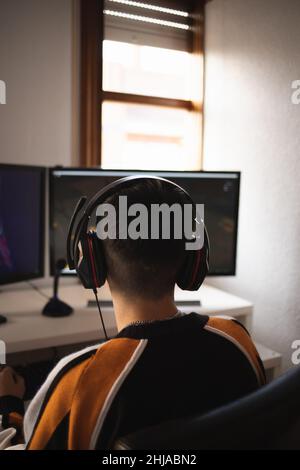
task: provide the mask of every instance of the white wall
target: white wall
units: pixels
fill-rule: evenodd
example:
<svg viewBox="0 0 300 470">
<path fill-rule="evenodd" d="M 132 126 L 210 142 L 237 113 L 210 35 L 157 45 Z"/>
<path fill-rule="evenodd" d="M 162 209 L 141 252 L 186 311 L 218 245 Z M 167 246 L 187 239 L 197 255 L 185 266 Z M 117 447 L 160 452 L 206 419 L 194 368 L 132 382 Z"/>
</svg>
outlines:
<svg viewBox="0 0 300 470">
<path fill-rule="evenodd" d="M 300 170 L 300 107 L 291 103 L 291 82 L 300 78 L 300 27 L 300 0 L 213 0 L 206 7 L 206 82 L 204 164 L 205 169 L 234 169 L 242 171 L 237 277 L 216 279 L 210 282 L 253 301 L 255 306 L 254 326 L 255 336 L 265 344 L 283 353 L 285 367 L 291 366 L 291 343 L 296 339 L 300 339 L 300 194 L 299 190 Z"/>
<path fill-rule="evenodd" d="M 72 42 L 72 21 L 73 17 L 72 0 L 0 0 L 0 79 L 6 81 L 7 93 L 7 105 L 0 105 L 0 162 L 51 165 L 69 165 L 76 160 L 76 142 L 73 137 L 74 129 L 73 120 L 76 119 L 73 96 L 75 86 L 72 78 L 74 67 L 74 54 Z"/>
</svg>

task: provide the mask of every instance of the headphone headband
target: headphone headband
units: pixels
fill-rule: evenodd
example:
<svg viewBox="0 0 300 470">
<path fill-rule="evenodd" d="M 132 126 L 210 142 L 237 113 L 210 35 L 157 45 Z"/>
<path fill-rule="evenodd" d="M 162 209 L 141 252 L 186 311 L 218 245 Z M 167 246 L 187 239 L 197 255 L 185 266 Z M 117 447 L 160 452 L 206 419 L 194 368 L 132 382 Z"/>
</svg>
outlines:
<svg viewBox="0 0 300 470">
<path fill-rule="evenodd" d="M 102 201 L 106 199 L 111 195 L 112 195 L 115 189 L 122 189 L 126 187 L 131 185 L 132 182 L 142 180 L 149 180 L 159 181 L 170 184 L 180 190 L 186 195 L 193 205 L 195 205 L 189 193 L 176 183 L 164 178 L 158 176 L 152 175 L 134 175 L 130 176 L 124 177 L 110 183 L 106 186 L 97 192 L 88 203 L 84 213 L 88 218 L 98 204 L 99 205 Z"/>
</svg>

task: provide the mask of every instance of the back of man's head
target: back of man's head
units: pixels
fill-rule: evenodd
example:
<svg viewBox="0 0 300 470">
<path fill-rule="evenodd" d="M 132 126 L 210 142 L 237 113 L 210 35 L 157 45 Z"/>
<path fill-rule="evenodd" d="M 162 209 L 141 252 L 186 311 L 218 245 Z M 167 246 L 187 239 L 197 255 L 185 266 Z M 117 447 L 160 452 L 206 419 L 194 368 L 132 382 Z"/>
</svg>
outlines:
<svg viewBox="0 0 300 470">
<path fill-rule="evenodd" d="M 182 209 L 184 204 L 189 202 L 185 193 L 178 188 L 160 180 L 150 179 L 144 179 L 131 184 L 129 188 L 122 188 L 104 202 L 109 203 L 115 207 L 116 213 L 116 231 L 117 237 L 114 239 L 108 238 L 102 241 L 103 245 L 108 274 L 108 278 L 111 288 L 130 298 L 159 299 L 172 293 L 175 285 L 177 275 L 185 260 L 185 242 L 183 234 L 183 210 L 181 226 L 182 236 L 178 239 L 178 228 L 180 233 L 178 222 L 175 228 L 175 214 L 172 210 L 174 204 Z M 119 239 L 119 206 L 120 196 L 127 196 L 127 208 L 134 204 L 143 204 L 147 209 L 147 219 L 148 239 L 141 238 L 133 239 L 129 236 L 125 239 Z M 162 236 L 162 222 L 167 222 L 160 213 L 159 235 L 158 239 L 151 238 L 154 220 L 151 216 L 151 208 L 166 203 L 170 210 L 170 235 L 166 240 Z M 136 217 L 128 217 L 126 230 L 130 222 Z"/>
</svg>

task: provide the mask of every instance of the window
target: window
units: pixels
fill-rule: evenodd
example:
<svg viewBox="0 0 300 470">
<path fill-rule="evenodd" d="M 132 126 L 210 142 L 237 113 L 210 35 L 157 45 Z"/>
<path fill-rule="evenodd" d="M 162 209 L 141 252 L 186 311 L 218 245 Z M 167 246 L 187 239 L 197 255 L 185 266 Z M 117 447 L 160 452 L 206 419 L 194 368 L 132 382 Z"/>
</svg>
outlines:
<svg viewBox="0 0 300 470">
<path fill-rule="evenodd" d="M 127 93 L 149 96 L 153 96 L 186 100 L 191 100 L 191 92 L 192 88 L 191 83 L 193 64 L 193 55 L 185 51 L 180 51 L 169 49 L 104 40 L 103 45 L 103 91 L 109 91 Z"/>
<path fill-rule="evenodd" d="M 188 168 L 195 169 L 197 157 L 194 146 L 198 130 L 197 121 L 189 110 L 178 108 L 172 108 L 139 104 L 104 101 L 102 108 L 102 168 L 129 169 L 184 170 Z"/>
<path fill-rule="evenodd" d="M 203 57 L 202 39 L 203 15 L 201 2 L 154 0 L 150 2 L 139 2 L 128 0 L 108 0 L 104 1 L 90 0 L 82 2 L 82 87 L 81 138 L 82 164 L 88 166 L 100 165 L 104 168 L 135 169 L 195 170 L 201 168 L 202 127 Z"/>
</svg>

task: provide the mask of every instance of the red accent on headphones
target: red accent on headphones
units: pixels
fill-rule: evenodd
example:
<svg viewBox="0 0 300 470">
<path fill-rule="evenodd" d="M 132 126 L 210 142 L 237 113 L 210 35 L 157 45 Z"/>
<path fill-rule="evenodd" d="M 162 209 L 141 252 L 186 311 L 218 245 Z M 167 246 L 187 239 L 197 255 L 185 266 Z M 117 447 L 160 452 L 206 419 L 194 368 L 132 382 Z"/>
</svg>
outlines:
<svg viewBox="0 0 300 470">
<path fill-rule="evenodd" d="M 89 253 L 89 257 L 92 269 L 92 273 L 94 285 L 94 286 L 96 289 L 99 285 L 99 283 L 97 278 L 96 269 L 94 261 L 93 250 L 93 243 L 91 238 L 89 236 L 88 238 L 88 243 Z"/>
</svg>

